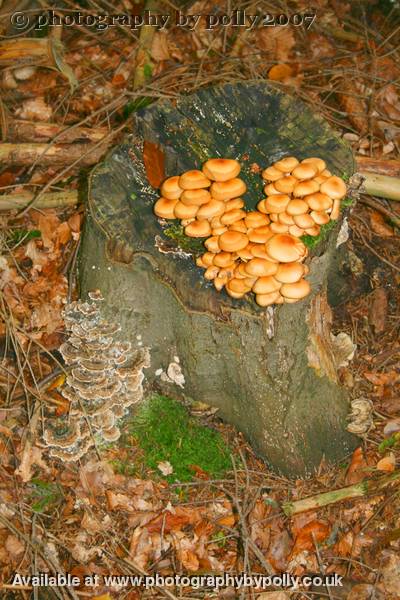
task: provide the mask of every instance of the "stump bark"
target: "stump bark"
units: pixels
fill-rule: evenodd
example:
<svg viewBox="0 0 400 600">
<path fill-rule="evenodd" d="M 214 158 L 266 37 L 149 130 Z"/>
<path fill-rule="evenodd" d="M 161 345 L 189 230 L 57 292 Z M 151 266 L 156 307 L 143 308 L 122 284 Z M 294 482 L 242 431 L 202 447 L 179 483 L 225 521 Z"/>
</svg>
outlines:
<svg viewBox="0 0 400 600">
<path fill-rule="evenodd" d="M 176 221 L 162 223 L 153 214 L 152 207 L 159 194 L 148 182 L 143 163 L 143 140 L 157 143 L 165 155 L 166 177 L 198 167 L 208 158 L 218 156 L 237 158 L 243 164 L 241 175 L 247 184 L 246 207 L 251 210 L 263 196 L 261 177 L 253 172 L 254 162 L 263 167 L 286 155 L 323 157 L 334 174 L 350 176 L 355 169 L 351 150 L 330 128 L 322 118 L 314 114 L 301 102 L 264 83 L 241 83 L 205 89 L 173 102 L 161 101 L 138 113 L 134 135 L 110 154 L 92 173 L 89 189 L 89 207 L 82 241 L 79 271 L 82 298 L 90 289 L 99 288 L 105 298 L 104 313 L 122 322 L 122 337 L 150 347 L 151 367 L 145 371 L 148 384 L 173 396 L 202 402 L 218 407 L 220 416 L 243 432 L 259 455 L 280 473 L 291 476 L 302 476 L 312 472 L 324 457 L 329 461 L 339 460 L 354 448 L 356 439 L 345 430 L 348 396 L 338 382 L 335 352 L 330 331 L 331 313 L 326 298 L 328 280 L 334 276 L 336 245 L 340 222 L 323 236 L 311 251 L 308 260 L 313 293 L 304 301 L 267 310 L 257 306 L 251 296 L 235 301 L 224 292 L 218 293 L 195 264 L 192 258 L 203 251 L 202 241 L 186 239 Z M 169 374 L 181 368 L 184 380 L 164 376 L 171 364 Z"/>
</svg>

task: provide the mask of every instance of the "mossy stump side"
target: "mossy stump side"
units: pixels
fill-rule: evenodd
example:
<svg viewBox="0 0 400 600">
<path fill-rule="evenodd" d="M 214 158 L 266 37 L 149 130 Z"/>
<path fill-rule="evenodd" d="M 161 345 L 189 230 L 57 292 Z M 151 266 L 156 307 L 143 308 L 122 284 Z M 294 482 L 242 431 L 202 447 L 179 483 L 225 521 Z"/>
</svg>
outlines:
<svg viewBox="0 0 400 600">
<path fill-rule="evenodd" d="M 261 457 L 282 474 L 299 477 L 314 471 L 324 456 L 327 461 L 340 460 L 355 447 L 355 439 L 345 429 L 349 402 L 346 391 L 339 385 L 330 334 L 331 313 L 326 300 L 326 289 L 335 253 L 339 222 L 311 252 L 308 260 L 313 293 L 305 301 L 268 310 L 257 307 L 251 294 L 242 300 L 233 300 L 224 292 L 218 293 L 194 263 L 193 256 L 201 252 L 202 243 L 182 238 L 177 222 L 159 223 L 151 208 L 159 194 L 148 183 L 142 159 L 143 139 L 159 144 L 166 157 L 166 177 L 200 166 L 206 159 L 215 156 L 237 158 L 243 165 L 241 176 L 247 183 L 246 206 L 250 211 L 263 196 L 261 177 L 253 172 L 254 163 L 263 167 L 286 155 L 323 157 L 334 174 L 350 176 L 355 167 L 350 149 L 319 116 L 315 115 L 302 103 L 264 83 L 241 83 L 205 89 L 172 103 L 162 100 L 137 114 L 135 134 L 127 142 L 113 150 L 92 174 L 89 192 L 89 207 L 80 252 L 79 275 L 82 298 L 92 289 L 99 288 L 105 298 L 104 313 L 122 322 L 122 338 L 150 347 L 151 367 L 145 371 L 148 385 L 168 395 L 218 406 L 220 416 L 243 432 Z M 159 369 L 164 371 L 178 358 L 186 382 L 178 386 L 159 377 Z"/>
</svg>

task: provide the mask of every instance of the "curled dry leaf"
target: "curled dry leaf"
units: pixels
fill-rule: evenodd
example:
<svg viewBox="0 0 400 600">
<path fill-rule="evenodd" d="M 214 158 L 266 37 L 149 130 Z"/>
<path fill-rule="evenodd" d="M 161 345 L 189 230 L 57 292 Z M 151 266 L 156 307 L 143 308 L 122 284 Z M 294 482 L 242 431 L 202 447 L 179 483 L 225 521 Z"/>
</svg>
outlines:
<svg viewBox="0 0 400 600">
<path fill-rule="evenodd" d="M 371 228 L 374 233 L 382 237 L 391 237 L 394 235 L 394 231 L 392 227 L 387 224 L 382 214 L 376 211 L 373 210 L 369 211 L 369 216 Z"/>
<path fill-rule="evenodd" d="M 330 525 L 325 522 L 317 520 L 314 520 L 306 525 L 306 526 L 299 531 L 295 539 L 295 543 L 291 553 L 292 556 L 305 550 L 313 550 L 316 544 L 321 542 L 328 537 L 331 529 Z"/>
<path fill-rule="evenodd" d="M 396 460 L 394 453 L 390 453 L 384 457 L 380 460 L 378 462 L 376 466 L 376 469 L 380 471 L 388 472 L 392 472 L 395 470 Z"/>
<path fill-rule="evenodd" d="M 363 480 L 366 476 L 366 472 L 367 464 L 363 451 L 362 447 L 358 447 L 353 453 L 351 461 L 346 473 L 345 482 L 349 485 L 357 483 Z"/>
<path fill-rule="evenodd" d="M 164 476 L 167 476 L 173 473 L 174 470 L 172 466 L 169 461 L 164 461 L 159 463 L 158 463 L 157 467 Z"/>
</svg>

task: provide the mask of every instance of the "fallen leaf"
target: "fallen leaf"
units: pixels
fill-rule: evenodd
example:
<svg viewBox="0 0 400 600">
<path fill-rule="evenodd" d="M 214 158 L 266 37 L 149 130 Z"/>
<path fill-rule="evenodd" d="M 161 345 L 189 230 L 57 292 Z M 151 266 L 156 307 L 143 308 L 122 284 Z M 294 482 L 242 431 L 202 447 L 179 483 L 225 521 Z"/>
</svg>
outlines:
<svg viewBox="0 0 400 600">
<path fill-rule="evenodd" d="M 375 586 L 368 584 L 358 584 L 353 586 L 346 598 L 346 600 L 371 600 L 372 598 L 376 598 L 375 591 Z"/>
<path fill-rule="evenodd" d="M 316 544 L 323 541 L 329 536 L 331 527 L 326 522 L 315 520 L 306 525 L 303 529 L 300 530 L 295 539 L 295 543 L 291 553 L 292 556 L 305 550 L 313 550 Z"/>
<path fill-rule="evenodd" d="M 378 462 L 376 466 L 376 469 L 380 471 L 388 472 L 392 472 L 396 469 L 395 468 L 396 461 L 394 453 L 390 453 L 384 457 L 380 460 Z"/>
<path fill-rule="evenodd" d="M 32 120 L 35 121 L 50 121 L 52 116 L 52 108 L 47 104 L 42 96 L 38 96 L 35 98 L 29 99 L 23 102 L 21 107 L 16 110 L 15 113 L 20 119 Z"/>
<path fill-rule="evenodd" d="M 172 466 L 169 461 L 164 461 L 159 463 L 158 463 L 157 467 L 164 476 L 167 476 L 173 473 L 174 470 Z"/>
<path fill-rule="evenodd" d="M 393 598 L 400 598 L 399 588 L 400 574 L 400 556 L 397 550 L 384 550 L 381 555 L 380 571 L 381 579 L 381 585 L 388 597 L 393 595 Z"/>
<path fill-rule="evenodd" d="M 25 546 L 16 535 L 10 534 L 7 538 L 5 542 L 5 548 L 10 556 L 12 560 L 17 558 L 25 551 Z"/>
<path fill-rule="evenodd" d="M 374 372 L 364 371 L 363 376 L 369 381 L 373 384 L 377 386 L 392 385 L 398 382 L 400 378 L 400 373 L 393 370 L 382 373 L 378 373 Z"/>
<path fill-rule="evenodd" d="M 387 314 L 388 308 L 388 299 L 386 290 L 383 288 L 376 288 L 369 296 L 371 300 L 369 312 L 369 321 L 376 334 L 382 333 L 385 329 L 386 325 Z"/>
<path fill-rule="evenodd" d="M 291 50 L 295 45 L 295 39 L 293 31 L 288 28 L 262 28 L 257 31 L 257 41 L 260 48 L 271 55 L 271 58 L 274 57 L 280 62 L 284 62 L 288 61 L 289 55 Z"/>
<path fill-rule="evenodd" d="M 156 32 L 153 38 L 151 49 L 151 57 L 157 62 L 165 60 L 169 60 L 171 58 L 168 45 L 168 37 L 166 33 L 160 32 Z"/>
<path fill-rule="evenodd" d="M 279 64 L 272 66 L 268 73 L 268 78 L 272 80 L 282 81 L 288 77 L 292 76 L 293 72 L 292 68 L 286 64 Z"/>
<path fill-rule="evenodd" d="M 33 473 L 32 467 L 36 465 L 48 472 L 48 467 L 42 458 L 42 450 L 35 446 L 31 446 L 31 444 L 27 443 L 24 449 L 21 462 L 19 467 L 15 470 L 15 474 L 21 477 L 22 481 L 26 483 L 32 479 Z"/>
<path fill-rule="evenodd" d="M 363 480 L 366 476 L 366 472 L 367 464 L 363 451 L 362 447 L 359 447 L 354 450 L 351 461 L 346 473 L 345 480 L 346 484 L 351 485 L 359 482 Z"/>
<path fill-rule="evenodd" d="M 385 437 L 389 437 L 393 435 L 395 433 L 400 432 L 400 419 L 395 419 L 388 421 L 385 426 L 383 432 Z"/>
<path fill-rule="evenodd" d="M 369 216 L 371 228 L 374 233 L 382 237 L 391 237 L 394 235 L 394 231 L 392 227 L 387 224 L 382 214 L 373 210 L 369 210 Z"/>
<path fill-rule="evenodd" d="M 165 178 L 165 171 L 164 162 L 165 160 L 164 153 L 160 148 L 158 144 L 145 140 L 143 147 L 143 160 L 147 177 L 149 182 L 152 187 L 159 188 L 162 182 Z"/>
</svg>

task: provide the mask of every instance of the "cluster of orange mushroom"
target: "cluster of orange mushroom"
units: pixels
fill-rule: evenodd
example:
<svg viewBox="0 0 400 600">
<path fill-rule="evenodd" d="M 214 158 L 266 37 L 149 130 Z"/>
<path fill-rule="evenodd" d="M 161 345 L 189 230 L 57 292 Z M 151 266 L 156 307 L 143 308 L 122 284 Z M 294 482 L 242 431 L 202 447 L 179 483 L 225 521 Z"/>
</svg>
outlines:
<svg viewBox="0 0 400 600">
<path fill-rule="evenodd" d="M 276 162 L 261 173 L 265 183 L 264 190 L 266 197 L 257 204 L 257 210 L 246 212 L 244 201 L 240 196 L 246 192 L 246 184 L 238 177 L 241 168 L 239 162 L 233 159 L 215 158 L 207 160 L 201 170 L 190 170 L 179 176 L 168 177 L 161 186 L 161 196 L 154 205 L 154 213 L 162 219 L 180 219 L 187 237 L 207 238 L 204 243 L 207 251 L 195 260 L 198 267 L 205 268 L 204 277 L 212 282 L 218 291 L 224 289 L 232 298 L 241 298 L 250 291 L 254 292 L 256 302 L 261 306 L 296 302 L 310 294 L 310 283 L 304 278 L 310 270 L 303 262 L 309 252 L 300 237 L 306 234 L 316 236 L 320 233 L 320 226 L 339 217 L 340 201 L 346 194 L 346 186 L 342 179 L 331 174 L 326 168 L 325 162 L 319 158 L 308 158 L 300 162 L 294 157 L 286 157 Z"/>
</svg>

